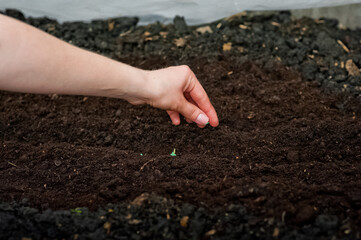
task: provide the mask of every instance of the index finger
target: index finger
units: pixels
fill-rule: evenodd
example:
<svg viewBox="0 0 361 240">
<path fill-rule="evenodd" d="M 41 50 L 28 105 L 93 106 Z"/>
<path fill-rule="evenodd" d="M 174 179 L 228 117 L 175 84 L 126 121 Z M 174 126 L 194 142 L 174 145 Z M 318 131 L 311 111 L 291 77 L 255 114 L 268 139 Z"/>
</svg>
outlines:
<svg viewBox="0 0 361 240">
<path fill-rule="evenodd" d="M 193 72 L 191 81 L 193 81 L 193 84 L 190 84 L 194 86 L 190 89 L 186 89 L 186 90 L 189 94 L 193 100 L 203 112 L 207 115 L 209 119 L 210 125 L 214 127 L 218 126 L 219 122 L 217 114 L 215 110 L 210 101 L 206 92 L 194 74 Z"/>
</svg>

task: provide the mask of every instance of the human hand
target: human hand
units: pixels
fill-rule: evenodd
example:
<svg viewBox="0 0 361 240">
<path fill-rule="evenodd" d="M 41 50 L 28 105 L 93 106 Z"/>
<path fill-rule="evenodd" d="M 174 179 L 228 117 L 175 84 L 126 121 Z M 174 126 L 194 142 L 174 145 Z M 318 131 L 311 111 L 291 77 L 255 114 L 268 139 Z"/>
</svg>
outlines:
<svg viewBox="0 0 361 240">
<path fill-rule="evenodd" d="M 145 71 L 145 83 L 138 92 L 138 96 L 133 96 L 133 98 L 128 100 L 131 104 L 141 104 L 146 103 L 154 107 L 166 110 L 175 126 L 180 124 L 180 118 L 179 114 L 183 115 L 188 123 L 195 122 L 199 127 L 204 128 L 209 121 L 211 126 L 216 127 L 219 123 L 216 111 L 210 102 L 208 97 L 205 91 L 190 68 L 184 65 L 182 66 L 169 67 L 164 69 L 149 71 Z"/>
<path fill-rule="evenodd" d="M 206 93 L 194 74 L 188 66 L 180 66 L 151 71 L 142 70 L 88 51 L 73 46 L 31 26 L 0 14 L 0 41 L 1 45 L 0 64 L 0 89 L 9 91 L 47 94 L 51 93 L 60 94 L 84 95 L 110 97 L 124 99 L 133 104 L 147 104 L 167 111 L 174 125 L 180 124 L 179 114 L 183 115 L 188 122 L 196 122 L 199 127 L 203 127 L 209 122 L 211 126 L 216 127 L 218 123 L 217 115 Z"/>
</svg>

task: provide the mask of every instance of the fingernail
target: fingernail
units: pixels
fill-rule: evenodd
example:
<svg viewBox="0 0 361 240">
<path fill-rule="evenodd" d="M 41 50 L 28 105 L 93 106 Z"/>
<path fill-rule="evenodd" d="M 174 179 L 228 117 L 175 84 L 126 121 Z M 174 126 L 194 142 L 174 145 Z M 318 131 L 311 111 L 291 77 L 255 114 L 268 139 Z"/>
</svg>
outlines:
<svg viewBox="0 0 361 240">
<path fill-rule="evenodd" d="M 209 119 L 206 115 L 201 113 L 202 114 L 199 114 L 195 122 L 198 124 L 202 125 L 206 125 L 208 123 Z"/>
</svg>

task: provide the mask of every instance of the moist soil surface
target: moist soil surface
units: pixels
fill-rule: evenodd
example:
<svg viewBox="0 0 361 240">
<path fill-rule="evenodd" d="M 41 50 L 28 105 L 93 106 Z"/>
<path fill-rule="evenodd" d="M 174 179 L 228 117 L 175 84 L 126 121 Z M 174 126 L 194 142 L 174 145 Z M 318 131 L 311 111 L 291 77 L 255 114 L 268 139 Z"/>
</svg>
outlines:
<svg viewBox="0 0 361 240">
<path fill-rule="evenodd" d="M 4 237 L 61 238 L 148 238 L 186 239 L 213 238 L 236 239 L 253 237 L 294 239 L 321 238 L 360 238 L 361 212 L 361 107 L 359 93 L 360 79 L 358 73 L 334 64 L 352 60 L 353 66 L 358 68 L 360 48 L 355 44 L 361 31 L 348 30 L 350 54 L 341 49 L 318 48 L 318 51 L 340 51 L 333 56 L 307 51 L 293 66 L 290 62 L 294 55 L 280 59 L 270 52 L 261 54 L 262 44 L 252 53 L 246 54 L 242 48 L 229 44 L 229 40 L 213 43 L 219 47 L 213 50 L 209 46 L 209 33 L 196 33 L 177 17 L 173 25 L 165 26 L 157 24 L 135 28 L 136 19 L 124 19 L 101 21 L 90 23 L 66 23 L 62 25 L 48 19 L 22 19 L 43 29 L 46 24 L 53 24 L 58 30 L 52 33 L 63 36 L 80 26 L 103 26 L 108 43 L 90 45 L 88 49 L 100 52 L 123 62 L 145 69 L 153 69 L 182 64 L 189 65 L 205 88 L 219 116 L 220 125 L 214 128 L 209 125 L 202 129 L 183 120 L 181 126 L 173 126 L 164 111 L 145 106 L 133 106 L 121 100 L 82 96 L 40 95 L 0 92 L 1 159 L 0 164 L 0 218 L 4 223 L 0 229 Z M 210 25 L 228 24 L 232 31 L 245 30 L 243 15 Z M 263 19 L 251 18 L 246 22 L 279 21 L 273 24 L 277 29 L 286 12 Z M 285 19 L 284 31 L 299 23 Z M 116 24 L 129 21 L 115 34 L 111 33 Z M 175 36 L 160 41 L 166 30 Z M 160 26 L 159 38 L 149 30 Z M 259 23 L 258 28 L 251 30 L 257 34 L 266 23 Z M 337 38 L 327 35 L 331 44 L 337 44 Z M 189 45 L 182 45 L 180 38 L 189 41 Z M 12 10 L 11 14 L 21 18 L 20 13 Z M 290 30 L 288 34 L 294 38 L 299 36 Z M 206 46 L 200 55 L 198 46 Z M 215 38 L 226 38 L 220 32 Z M 306 24 L 298 28 L 313 28 Z M 323 28 L 337 28 L 332 24 Z M 294 46 L 301 53 L 302 47 Z M 169 155 L 175 150 L 176 156 Z"/>
</svg>

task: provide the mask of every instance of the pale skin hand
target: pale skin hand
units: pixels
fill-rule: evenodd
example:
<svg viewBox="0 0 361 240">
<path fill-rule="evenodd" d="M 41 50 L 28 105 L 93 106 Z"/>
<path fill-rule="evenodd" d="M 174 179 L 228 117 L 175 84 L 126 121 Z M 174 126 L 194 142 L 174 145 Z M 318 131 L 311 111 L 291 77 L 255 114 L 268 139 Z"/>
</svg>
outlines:
<svg viewBox="0 0 361 240">
<path fill-rule="evenodd" d="M 212 127 L 218 126 L 218 120 L 216 112 L 209 100 L 206 93 L 194 74 L 187 66 L 180 66 L 151 71 L 142 70 L 110 59 L 102 56 L 73 46 L 35 28 L 0 14 L 0 89 L 10 91 L 48 94 L 52 93 L 61 94 L 86 95 L 121 98 L 133 104 L 147 104 L 167 111 L 174 125 L 180 124 L 179 114 L 183 115 L 188 122 L 196 122 L 199 127 L 204 127 L 208 121 Z"/>
</svg>

